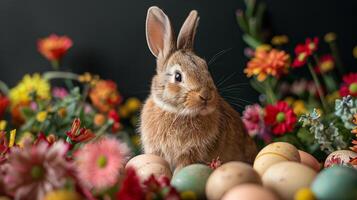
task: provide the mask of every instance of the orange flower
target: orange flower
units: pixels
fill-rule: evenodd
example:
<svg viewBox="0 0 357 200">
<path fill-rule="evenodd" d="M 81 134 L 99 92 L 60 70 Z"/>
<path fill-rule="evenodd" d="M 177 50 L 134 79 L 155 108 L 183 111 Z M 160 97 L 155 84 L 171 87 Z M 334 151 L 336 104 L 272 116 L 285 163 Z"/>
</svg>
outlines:
<svg viewBox="0 0 357 200">
<path fill-rule="evenodd" d="M 247 75 L 247 77 L 250 77 L 254 75 L 257 76 L 258 81 L 264 81 L 267 77 L 269 75 L 278 78 L 283 74 L 287 73 L 289 65 L 290 58 L 288 54 L 285 52 L 280 50 L 274 49 L 268 50 L 263 48 L 259 48 L 255 51 L 255 55 L 253 59 L 249 61 L 247 66 L 245 70 L 244 71 Z"/>
<path fill-rule="evenodd" d="M 89 94 L 91 100 L 94 106 L 102 112 L 108 112 L 108 111 L 121 103 L 122 99 L 117 89 L 117 85 L 113 81 L 109 80 L 100 80 L 91 90 Z"/>
<path fill-rule="evenodd" d="M 38 46 L 38 50 L 44 57 L 50 61 L 57 61 L 61 59 L 67 51 L 72 45 L 72 41 L 69 37 L 65 36 L 59 36 L 55 34 L 53 34 L 46 38 L 39 39 L 37 45 Z"/>
</svg>

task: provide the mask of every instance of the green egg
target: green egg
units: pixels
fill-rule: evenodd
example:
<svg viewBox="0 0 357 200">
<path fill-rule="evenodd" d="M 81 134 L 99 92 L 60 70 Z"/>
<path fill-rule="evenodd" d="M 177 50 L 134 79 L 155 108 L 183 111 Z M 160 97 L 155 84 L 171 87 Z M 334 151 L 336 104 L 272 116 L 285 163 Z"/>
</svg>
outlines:
<svg viewBox="0 0 357 200">
<path fill-rule="evenodd" d="M 312 184 L 312 190 L 317 198 L 317 199 L 322 200 L 333 200 L 337 199 L 350 200 L 357 200 L 357 170 L 355 169 L 344 166 L 333 166 L 333 167 L 325 169 L 318 175 Z"/>
<path fill-rule="evenodd" d="M 212 172 L 211 168 L 205 165 L 201 164 L 193 164 L 183 168 L 175 174 L 171 181 L 171 183 L 180 193 L 187 192 L 185 193 L 190 192 L 192 195 L 192 193 L 196 195 L 197 199 L 204 199 L 205 197 L 205 189 L 206 183 L 208 178 Z"/>
</svg>

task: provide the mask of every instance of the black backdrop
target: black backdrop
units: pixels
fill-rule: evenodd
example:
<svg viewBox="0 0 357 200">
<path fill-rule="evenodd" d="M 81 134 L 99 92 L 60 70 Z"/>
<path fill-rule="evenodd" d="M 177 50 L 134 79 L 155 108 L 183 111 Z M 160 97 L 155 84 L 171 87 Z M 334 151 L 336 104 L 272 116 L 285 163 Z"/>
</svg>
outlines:
<svg viewBox="0 0 357 200">
<path fill-rule="evenodd" d="M 226 84 L 248 82 L 242 71 L 246 62 L 243 52 L 245 45 L 241 39 L 241 32 L 235 22 L 235 11 L 239 8 L 244 8 L 243 0 L 158 0 L 154 1 L 140 0 L 0 0 L 0 79 L 12 86 L 26 73 L 50 70 L 47 61 L 36 51 L 36 42 L 38 38 L 54 33 L 67 35 L 73 39 L 74 45 L 64 60 L 65 69 L 80 73 L 87 71 L 99 74 L 102 78 L 115 80 L 124 96 L 138 96 L 143 99 L 148 93 L 151 76 L 154 72 L 155 62 L 146 44 L 144 27 L 147 8 L 153 5 L 157 5 L 165 10 L 169 16 L 177 32 L 190 10 L 197 9 L 201 18 L 196 40 L 196 52 L 207 60 L 223 49 L 232 48 L 228 53 L 218 59 L 210 69 L 216 80 L 236 72 L 236 75 Z M 330 31 L 336 32 L 339 36 L 338 40 L 344 62 L 350 71 L 356 71 L 356 61 L 352 56 L 352 49 L 357 43 L 357 1 L 339 0 L 266 0 L 269 12 L 269 17 L 273 26 L 273 31 L 277 34 L 287 34 L 291 39 L 290 52 L 296 43 L 302 41 L 309 36 L 321 36 Z M 248 86 L 242 85 L 240 98 L 256 102 L 256 93 Z"/>
</svg>

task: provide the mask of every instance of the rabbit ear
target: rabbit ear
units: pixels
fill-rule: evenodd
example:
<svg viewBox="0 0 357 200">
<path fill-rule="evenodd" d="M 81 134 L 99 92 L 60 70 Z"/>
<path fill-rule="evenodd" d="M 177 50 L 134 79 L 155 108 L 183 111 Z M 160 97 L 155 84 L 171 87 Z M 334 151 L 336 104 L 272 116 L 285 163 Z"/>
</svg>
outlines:
<svg viewBox="0 0 357 200">
<path fill-rule="evenodd" d="M 196 10 L 192 10 L 185 21 L 179 33 L 177 43 L 177 48 L 180 49 L 193 49 L 194 39 L 195 35 L 199 20 L 198 13 Z"/>
<path fill-rule="evenodd" d="M 171 53 L 175 50 L 176 42 L 175 44 L 174 36 L 170 21 L 164 12 L 160 8 L 153 6 L 148 9 L 146 23 L 146 37 L 149 48 L 153 55 L 158 58 L 162 55 L 164 59 Z"/>
</svg>

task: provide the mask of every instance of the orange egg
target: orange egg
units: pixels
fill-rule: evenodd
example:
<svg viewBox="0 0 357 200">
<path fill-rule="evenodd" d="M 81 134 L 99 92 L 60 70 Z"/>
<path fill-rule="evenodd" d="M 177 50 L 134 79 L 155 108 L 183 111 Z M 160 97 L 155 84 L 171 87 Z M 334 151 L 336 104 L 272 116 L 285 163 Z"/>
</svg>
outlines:
<svg viewBox="0 0 357 200">
<path fill-rule="evenodd" d="M 316 171 L 319 171 L 321 168 L 321 166 L 317 159 L 310 154 L 301 150 L 298 150 L 299 152 L 300 157 L 301 161 L 301 163 L 305 165 L 310 167 Z"/>
</svg>

